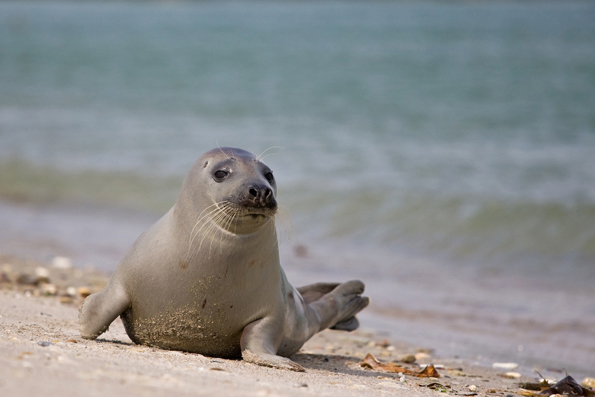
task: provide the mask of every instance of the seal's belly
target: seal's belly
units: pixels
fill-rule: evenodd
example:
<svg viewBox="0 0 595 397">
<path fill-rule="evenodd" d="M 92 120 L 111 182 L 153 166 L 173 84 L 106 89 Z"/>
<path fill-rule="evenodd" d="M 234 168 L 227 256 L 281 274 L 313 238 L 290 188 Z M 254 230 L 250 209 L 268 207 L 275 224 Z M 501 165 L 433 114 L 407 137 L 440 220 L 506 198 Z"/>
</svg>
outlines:
<svg viewBox="0 0 595 397">
<path fill-rule="evenodd" d="M 185 351 L 221 357 L 237 357 L 241 355 L 240 348 L 240 339 L 244 328 L 249 321 L 231 321 L 224 315 L 217 318 L 208 314 L 200 307 L 183 306 L 179 308 L 166 310 L 152 317 L 136 316 L 133 308 L 127 309 L 121 316 L 127 333 L 135 343 L 168 349 Z"/>
<path fill-rule="evenodd" d="M 220 357 L 241 357 L 240 341 L 243 330 L 249 323 L 270 313 L 273 307 L 272 302 L 280 303 L 282 299 L 272 299 L 266 291 L 250 291 L 250 293 L 222 293 L 213 289 L 202 288 L 199 293 L 177 295 L 170 293 L 137 294 L 131 305 L 121 316 L 128 335 L 136 343 L 168 349 L 185 351 Z M 145 289 L 149 291 L 156 289 Z"/>
</svg>

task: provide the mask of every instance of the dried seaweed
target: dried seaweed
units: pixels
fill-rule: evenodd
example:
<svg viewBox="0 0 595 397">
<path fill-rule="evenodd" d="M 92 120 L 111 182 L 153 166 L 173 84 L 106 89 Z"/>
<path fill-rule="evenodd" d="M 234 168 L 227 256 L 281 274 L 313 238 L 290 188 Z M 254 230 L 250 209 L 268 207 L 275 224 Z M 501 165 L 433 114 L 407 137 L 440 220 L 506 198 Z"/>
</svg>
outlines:
<svg viewBox="0 0 595 397">
<path fill-rule="evenodd" d="M 361 367 L 370 368 L 376 370 L 381 370 L 396 373 L 401 373 L 414 376 L 419 378 L 428 377 L 438 378 L 441 376 L 437 371 L 433 365 L 429 365 L 421 371 L 417 372 L 408 369 L 400 366 L 394 363 L 390 362 L 386 364 L 379 362 L 372 354 L 368 353 L 364 359 L 360 364 Z"/>
</svg>

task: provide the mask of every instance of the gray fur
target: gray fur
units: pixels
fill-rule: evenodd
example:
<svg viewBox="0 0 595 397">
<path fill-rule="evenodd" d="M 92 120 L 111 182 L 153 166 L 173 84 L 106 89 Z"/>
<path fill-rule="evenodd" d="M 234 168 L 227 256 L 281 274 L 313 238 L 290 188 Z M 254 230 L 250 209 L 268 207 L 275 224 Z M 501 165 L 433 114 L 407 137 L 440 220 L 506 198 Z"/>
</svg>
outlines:
<svg viewBox="0 0 595 397">
<path fill-rule="evenodd" d="M 290 286 L 280 265 L 274 218 L 276 207 L 276 185 L 268 173 L 269 169 L 252 154 L 241 149 L 219 148 L 203 154 L 194 164 L 184 182 L 178 200 L 169 212 L 141 235 L 121 261 L 105 288 L 84 301 L 79 314 L 81 337 L 95 340 L 120 315 L 130 338 L 136 343 L 221 357 L 242 357 L 247 361 L 267 366 L 303 371 L 302 367 L 287 358 L 297 352 L 313 334 L 330 327 L 348 330 L 357 328 L 356 314 L 368 305 L 370 299 L 361 296 L 365 286 L 359 281 L 350 281 L 340 284 L 319 283 L 297 289 Z M 217 181 L 214 174 L 219 168 L 229 172 L 223 181 Z M 226 214 L 220 208 L 229 207 Z"/>
</svg>

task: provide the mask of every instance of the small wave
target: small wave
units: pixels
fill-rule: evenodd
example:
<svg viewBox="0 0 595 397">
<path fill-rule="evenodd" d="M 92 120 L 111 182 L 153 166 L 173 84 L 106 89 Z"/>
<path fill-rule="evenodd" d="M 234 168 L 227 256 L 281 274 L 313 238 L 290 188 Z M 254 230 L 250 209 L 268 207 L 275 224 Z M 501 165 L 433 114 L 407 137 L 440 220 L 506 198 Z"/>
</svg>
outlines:
<svg viewBox="0 0 595 397">
<path fill-rule="evenodd" d="M 400 195 L 394 191 L 357 191 L 341 195 L 313 195 L 310 200 L 305 198 L 303 194 L 289 193 L 286 198 L 301 197 L 300 202 L 318 203 L 307 207 L 299 202 L 295 203 L 298 210 L 293 212 L 297 228 L 318 223 L 321 237 L 351 241 L 350 244 L 371 245 L 382 249 L 421 255 L 437 256 L 450 262 L 471 264 L 475 267 L 487 267 L 533 271 L 538 270 L 560 272 L 560 267 L 573 271 L 583 271 L 595 277 L 595 203 L 587 202 L 566 203 L 522 201 L 476 197 L 440 197 L 436 195 Z"/>
<path fill-rule="evenodd" d="M 14 202 L 33 203 L 39 204 L 59 202 L 79 202 L 160 212 L 167 210 L 175 202 L 182 178 L 172 177 L 162 177 L 156 178 L 131 172 L 119 171 L 108 172 L 93 170 L 66 171 L 58 168 L 38 165 L 18 159 L 10 159 L 0 162 L 0 197 Z"/>
</svg>

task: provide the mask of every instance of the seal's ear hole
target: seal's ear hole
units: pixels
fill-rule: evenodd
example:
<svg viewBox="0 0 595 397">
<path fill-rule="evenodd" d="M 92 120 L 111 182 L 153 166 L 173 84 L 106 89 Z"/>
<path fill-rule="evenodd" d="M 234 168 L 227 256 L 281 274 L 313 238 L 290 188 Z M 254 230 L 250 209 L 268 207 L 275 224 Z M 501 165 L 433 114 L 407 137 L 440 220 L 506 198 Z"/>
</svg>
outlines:
<svg viewBox="0 0 595 397">
<path fill-rule="evenodd" d="M 229 174 L 229 172 L 222 170 L 217 170 L 213 175 L 215 181 L 218 182 L 222 182 Z"/>
<path fill-rule="evenodd" d="M 209 162 L 207 160 L 204 164 L 203 168 L 206 168 Z"/>
</svg>

